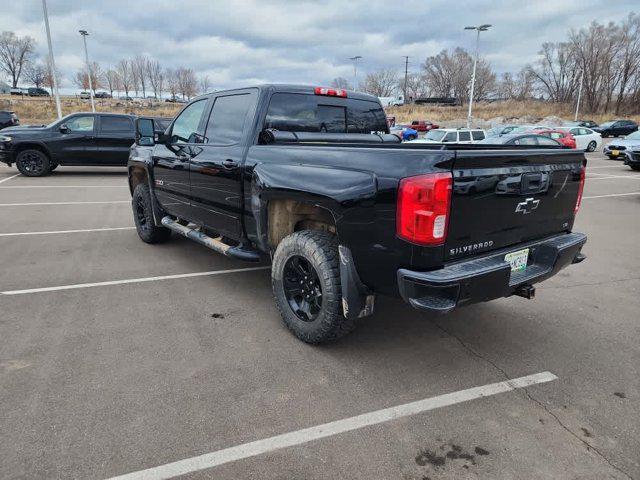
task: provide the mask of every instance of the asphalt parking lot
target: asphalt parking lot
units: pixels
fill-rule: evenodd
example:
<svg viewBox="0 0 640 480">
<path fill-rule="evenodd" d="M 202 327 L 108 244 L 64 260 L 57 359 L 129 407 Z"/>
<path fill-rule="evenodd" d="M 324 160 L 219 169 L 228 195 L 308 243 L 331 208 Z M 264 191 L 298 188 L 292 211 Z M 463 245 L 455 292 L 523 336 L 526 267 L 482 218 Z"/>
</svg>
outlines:
<svg viewBox="0 0 640 480">
<path fill-rule="evenodd" d="M 19 479 L 85 478 L 106 479 L 134 472 L 129 478 L 182 478 L 337 479 L 545 478 L 640 479 L 640 171 L 590 153 L 585 194 L 574 230 L 588 233 L 587 260 L 538 286 L 537 299 L 510 298 L 463 309 L 444 317 L 419 314 L 398 300 L 379 298 L 376 315 L 362 321 L 355 332 L 333 345 L 314 347 L 301 343 L 285 330 L 272 300 L 268 269 L 227 259 L 180 237 L 158 247 L 141 243 L 134 230 L 124 169 L 61 168 L 45 179 L 16 176 L 16 169 L 0 169 L 0 478 Z M 504 381 L 538 374 L 544 380 L 526 387 Z"/>
</svg>

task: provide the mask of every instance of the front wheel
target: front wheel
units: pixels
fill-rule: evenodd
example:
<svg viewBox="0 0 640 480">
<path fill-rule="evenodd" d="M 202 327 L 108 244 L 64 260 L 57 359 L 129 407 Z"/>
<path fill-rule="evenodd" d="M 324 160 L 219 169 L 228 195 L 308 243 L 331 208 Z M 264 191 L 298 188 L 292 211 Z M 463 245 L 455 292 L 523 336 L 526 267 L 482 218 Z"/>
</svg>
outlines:
<svg viewBox="0 0 640 480">
<path fill-rule="evenodd" d="M 595 141 L 591 141 L 588 145 L 586 150 L 588 151 L 586 152 L 594 152 L 597 146 L 596 142 Z"/>
<path fill-rule="evenodd" d="M 149 244 L 166 242 L 170 238 L 171 230 L 161 226 L 156 225 L 153 217 L 152 200 L 148 185 L 141 183 L 135 187 L 132 198 L 132 205 L 134 220 L 139 237 L 145 242 Z"/>
<path fill-rule="evenodd" d="M 293 233 L 282 240 L 275 251 L 272 264 L 272 285 L 277 307 L 287 328 L 302 341 L 312 344 L 327 343 L 335 340 L 352 331 L 356 321 L 347 319 L 342 315 L 342 299 L 340 278 L 338 246 L 336 237 L 330 233 L 319 231 L 304 230 Z"/>
<path fill-rule="evenodd" d="M 31 149 L 27 149 L 20 152 L 17 156 L 16 161 L 16 165 L 21 174 L 30 177 L 37 177 L 47 175 L 50 171 L 50 161 L 46 154 L 39 150 Z"/>
</svg>

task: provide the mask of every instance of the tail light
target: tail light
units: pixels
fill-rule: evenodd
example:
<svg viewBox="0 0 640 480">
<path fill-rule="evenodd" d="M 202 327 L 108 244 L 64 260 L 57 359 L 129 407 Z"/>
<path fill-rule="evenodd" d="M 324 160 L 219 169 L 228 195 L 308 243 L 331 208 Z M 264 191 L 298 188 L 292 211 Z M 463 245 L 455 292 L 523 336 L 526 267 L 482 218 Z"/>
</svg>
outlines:
<svg viewBox="0 0 640 480">
<path fill-rule="evenodd" d="M 582 166 L 580 172 L 580 181 L 578 189 L 578 194 L 576 203 L 574 211 L 575 216 L 578 212 L 580 207 L 583 194 L 584 187 L 585 181 L 585 166 Z"/>
<path fill-rule="evenodd" d="M 322 87 L 315 87 L 315 91 L 314 89 L 316 95 L 333 96 L 346 98 L 347 96 L 347 91 L 344 89 L 338 89 Z"/>
<path fill-rule="evenodd" d="M 399 237 L 415 244 L 433 246 L 443 244 L 446 238 L 450 210 L 452 183 L 452 174 L 447 172 L 408 177 L 401 180 L 399 185 L 397 205 L 396 232 Z"/>
</svg>

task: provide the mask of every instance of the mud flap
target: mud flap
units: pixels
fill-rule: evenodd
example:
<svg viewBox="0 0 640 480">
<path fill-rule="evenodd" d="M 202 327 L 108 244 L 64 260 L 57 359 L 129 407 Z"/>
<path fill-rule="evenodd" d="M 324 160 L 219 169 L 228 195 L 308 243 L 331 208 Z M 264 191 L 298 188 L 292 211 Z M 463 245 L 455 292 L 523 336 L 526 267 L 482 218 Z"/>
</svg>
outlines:
<svg viewBox="0 0 640 480">
<path fill-rule="evenodd" d="M 350 319 L 359 318 L 371 315 L 374 310 L 375 296 L 361 281 L 356 270 L 350 249 L 340 244 L 339 249 L 341 286 L 342 290 L 342 303 L 344 317 Z"/>
</svg>

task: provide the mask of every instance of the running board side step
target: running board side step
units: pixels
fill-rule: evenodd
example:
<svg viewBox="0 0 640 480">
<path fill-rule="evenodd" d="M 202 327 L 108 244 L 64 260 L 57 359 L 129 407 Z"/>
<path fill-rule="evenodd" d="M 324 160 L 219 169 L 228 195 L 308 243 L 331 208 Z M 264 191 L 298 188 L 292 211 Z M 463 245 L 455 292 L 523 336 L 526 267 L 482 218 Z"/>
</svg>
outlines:
<svg viewBox="0 0 640 480">
<path fill-rule="evenodd" d="M 231 246 L 223 242 L 220 237 L 216 238 L 211 237 L 193 228 L 181 224 L 177 221 L 169 216 L 164 216 L 161 221 L 162 225 L 179 234 L 197 242 L 202 245 L 228 257 L 246 261 L 256 262 L 260 261 L 260 256 L 257 251 L 244 248 L 240 246 Z"/>
</svg>

